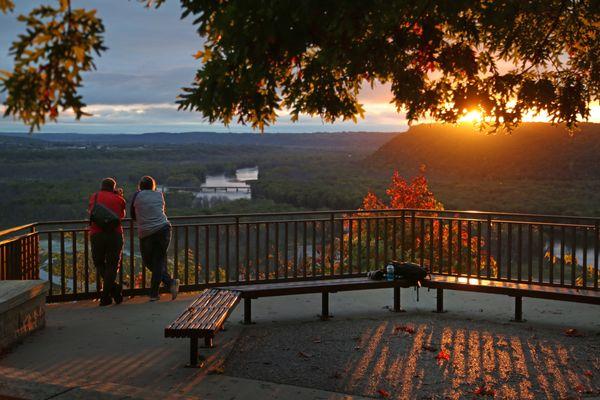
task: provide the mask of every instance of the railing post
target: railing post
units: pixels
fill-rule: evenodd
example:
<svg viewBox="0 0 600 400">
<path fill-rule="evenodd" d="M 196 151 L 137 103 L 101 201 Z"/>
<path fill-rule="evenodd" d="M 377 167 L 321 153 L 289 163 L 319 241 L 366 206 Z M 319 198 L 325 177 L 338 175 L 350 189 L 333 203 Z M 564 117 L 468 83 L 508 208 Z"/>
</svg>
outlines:
<svg viewBox="0 0 600 400">
<path fill-rule="evenodd" d="M 35 227 L 33 227 L 35 233 L 34 238 L 35 236 L 34 247 L 34 265 L 36 273 L 35 275 L 35 279 L 39 279 L 40 261 L 39 246 L 39 242 L 40 238 L 39 235 L 40 234 L 35 231 Z"/>
<path fill-rule="evenodd" d="M 189 283 L 189 226 L 185 226 L 184 229 L 184 247 L 185 251 L 184 256 L 184 276 L 183 283 L 186 285 L 190 284 Z"/>
<path fill-rule="evenodd" d="M 443 242 L 443 238 L 444 220 L 440 217 L 438 221 L 438 271 L 441 275 L 443 273 L 444 259 L 444 255 L 443 251 L 444 249 Z"/>
<path fill-rule="evenodd" d="M 30 250 L 31 254 L 30 255 L 30 263 L 31 261 L 30 270 L 32 273 L 31 279 L 39 279 L 39 235 L 36 230 L 36 226 L 35 224 L 30 227 L 31 239 L 31 243 L 32 247 Z"/>
<path fill-rule="evenodd" d="M 335 219 L 335 214 L 331 212 L 330 217 L 330 230 L 331 228 L 330 237 L 330 275 L 332 276 L 334 275 L 335 261 L 335 231 L 334 227 Z"/>
<path fill-rule="evenodd" d="M 599 253 L 599 246 L 600 222 L 596 219 L 594 229 L 594 273 L 593 275 L 594 289 L 598 289 L 598 283 L 599 267 L 598 263 Z"/>
<path fill-rule="evenodd" d="M 17 241 L 13 241 L 7 245 L 8 252 L 7 257 L 7 279 L 10 280 L 21 280 L 21 267 L 20 263 L 21 257 L 21 247 Z"/>
<path fill-rule="evenodd" d="M 130 290 L 135 288 L 135 261 L 134 238 L 134 220 L 130 218 L 129 229 L 129 240 L 130 244 L 129 248 L 130 254 Z"/>
<path fill-rule="evenodd" d="M 416 219 L 415 210 L 411 211 L 411 256 L 410 260 L 411 262 L 415 262 L 416 258 L 416 249 L 415 245 L 416 241 Z"/>
<path fill-rule="evenodd" d="M 490 213 L 487 218 L 487 240 L 486 238 L 487 244 L 486 271 L 487 278 L 491 278 L 491 261 L 492 239 L 492 216 Z"/>
<path fill-rule="evenodd" d="M 235 217 L 235 240 L 236 266 L 235 270 L 236 276 L 235 281 L 239 283 L 240 261 L 240 234 L 239 217 Z"/>
<path fill-rule="evenodd" d="M 71 233 L 72 237 L 71 236 L 72 256 L 72 293 L 77 296 L 78 291 L 77 268 L 77 231 L 73 230 Z"/>
<path fill-rule="evenodd" d="M 178 226 L 174 225 L 176 226 L 173 226 L 173 236 L 174 240 L 173 253 L 174 256 L 173 261 L 173 278 L 177 280 L 179 276 L 178 271 L 179 259 L 178 261 L 179 252 L 178 243 L 179 245 L 178 234 Z"/>
<path fill-rule="evenodd" d="M 52 246 L 53 242 L 52 238 L 52 234 L 50 231 L 48 234 L 48 279 L 50 283 L 49 291 L 48 295 L 51 296 L 53 295 L 53 251 Z"/>
</svg>

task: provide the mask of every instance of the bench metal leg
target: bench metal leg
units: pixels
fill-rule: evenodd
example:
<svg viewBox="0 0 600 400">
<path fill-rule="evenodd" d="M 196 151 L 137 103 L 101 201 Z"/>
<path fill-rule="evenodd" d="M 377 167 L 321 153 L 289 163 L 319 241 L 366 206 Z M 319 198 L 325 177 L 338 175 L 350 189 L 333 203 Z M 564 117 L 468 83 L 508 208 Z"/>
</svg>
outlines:
<svg viewBox="0 0 600 400">
<path fill-rule="evenodd" d="M 394 287 L 393 290 L 393 311 L 396 312 L 402 312 L 406 311 L 401 308 L 401 291 L 400 287 Z"/>
<path fill-rule="evenodd" d="M 247 325 L 252 323 L 251 318 L 251 298 L 244 298 L 244 324 L 248 324 Z"/>
<path fill-rule="evenodd" d="M 204 339 L 205 347 L 208 348 L 212 348 L 213 346 L 213 337 L 211 336 L 206 336 Z"/>
<path fill-rule="evenodd" d="M 329 293 L 327 292 L 322 292 L 322 307 L 321 320 L 327 320 L 329 317 Z"/>
<path fill-rule="evenodd" d="M 522 297 L 520 296 L 515 296 L 515 316 L 514 321 L 517 322 L 524 322 L 523 318 L 522 307 Z"/>
<path fill-rule="evenodd" d="M 193 337 L 191 338 L 190 339 L 190 361 L 189 366 L 192 367 L 197 367 L 198 365 L 198 361 L 199 357 L 198 352 L 198 337 Z"/>
<path fill-rule="evenodd" d="M 436 311 L 434 312 L 441 313 L 445 312 L 444 309 L 443 290 L 438 288 L 436 291 Z"/>
</svg>

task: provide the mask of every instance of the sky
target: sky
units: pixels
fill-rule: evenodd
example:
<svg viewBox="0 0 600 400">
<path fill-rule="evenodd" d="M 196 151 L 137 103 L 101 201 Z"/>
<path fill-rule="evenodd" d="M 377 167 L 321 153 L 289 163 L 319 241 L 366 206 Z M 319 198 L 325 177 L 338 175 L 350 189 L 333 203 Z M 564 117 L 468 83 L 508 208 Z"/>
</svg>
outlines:
<svg viewBox="0 0 600 400">
<path fill-rule="evenodd" d="M 192 82 L 195 72 L 201 65 L 192 55 L 202 48 L 202 39 L 197 35 L 190 19 L 180 20 L 181 10 L 178 1 L 168 1 L 158 9 L 148 9 L 135 0 L 72 0 L 72 7 L 95 8 L 105 24 L 105 45 L 109 48 L 100 58 L 96 57 L 97 70 L 84 74 L 84 86 L 81 90 L 87 109 L 94 116 L 77 121 L 70 115 L 61 116 L 58 123 L 49 122 L 41 132 L 117 133 L 208 131 L 223 132 L 253 132 L 250 127 L 233 124 L 227 127 L 219 123 L 211 124 L 204 121 L 202 115 L 196 112 L 177 111 L 175 100 L 182 87 L 187 86 Z M 274 126 L 267 128 L 266 132 L 382 131 L 394 132 L 407 130 L 407 123 L 403 114 L 397 113 L 390 101 L 392 97 L 388 86 L 379 86 L 372 89 L 367 87 L 361 93 L 359 98 L 366 111 L 365 118 L 356 123 L 350 122 L 323 123 L 320 118 L 302 116 L 299 122 L 293 123 L 285 112 L 280 112 L 280 118 Z M 16 20 L 18 14 L 27 13 L 34 7 L 54 0 L 41 1 L 17 0 L 15 11 L 6 15 L 0 13 L 0 69 L 12 70 L 12 61 L 8 53 L 11 42 L 20 33 L 24 31 L 24 25 Z M 0 117 L 0 132 L 26 132 L 29 128 L 14 119 Z M 596 108 L 593 119 L 600 119 Z M 0 100 L 5 99 L 1 93 Z"/>
<path fill-rule="evenodd" d="M 158 9 L 147 9 L 135 0 L 72 0 L 72 7 L 95 8 L 105 24 L 105 43 L 109 49 L 101 57 L 96 59 L 97 70 L 86 74 L 81 94 L 93 116 L 77 121 L 70 115 L 61 117 L 58 123 L 48 123 L 41 132 L 118 133 L 137 133 L 161 131 L 176 132 L 191 131 L 252 132 L 250 127 L 233 124 L 227 127 L 221 124 L 208 124 L 198 112 L 177 111 L 175 101 L 181 87 L 189 86 L 200 63 L 192 55 L 202 48 L 202 39 L 197 35 L 190 19 L 180 20 L 181 11 L 178 1 L 168 1 Z M 266 132 L 366 131 L 402 131 L 408 129 L 403 115 L 396 113 L 394 108 L 389 102 L 391 96 L 387 87 L 379 87 L 372 90 L 368 89 L 361 94 L 361 99 L 366 109 L 366 118 L 356 124 L 352 122 L 325 124 L 319 118 L 301 117 L 299 122 L 293 123 L 283 112 L 274 127 L 267 128 Z M 24 25 L 16 20 L 17 14 L 26 13 L 45 1 L 17 0 L 15 12 L 5 15 L 0 13 L 0 69 L 12 70 L 12 61 L 8 53 L 11 42 L 20 33 L 24 31 Z M 0 132 L 26 132 L 29 128 L 11 118 L 0 118 Z"/>
</svg>

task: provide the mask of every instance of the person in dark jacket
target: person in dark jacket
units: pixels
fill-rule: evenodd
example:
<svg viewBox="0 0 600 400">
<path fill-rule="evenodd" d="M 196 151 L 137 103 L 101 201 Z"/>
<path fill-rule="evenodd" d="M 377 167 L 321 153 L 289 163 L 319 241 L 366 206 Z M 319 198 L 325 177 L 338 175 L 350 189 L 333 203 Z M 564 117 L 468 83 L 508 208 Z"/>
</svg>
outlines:
<svg viewBox="0 0 600 400">
<path fill-rule="evenodd" d="M 116 181 L 112 178 L 104 178 L 101 184 L 101 190 L 91 195 L 89 201 L 88 212 L 90 216 L 90 237 L 93 262 L 102 281 L 102 289 L 100 306 L 111 305 L 113 300 L 119 305 L 123 299 L 121 286 L 116 282 L 116 278 L 121 259 L 123 246 L 123 229 L 120 221 L 125 217 L 126 202 L 122 195 L 122 190 L 116 188 Z M 99 205 L 110 212 L 114 213 L 115 223 L 109 227 L 100 227 L 96 222 L 91 221 L 93 211 Z"/>
<path fill-rule="evenodd" d="M 159 300 L 159 289 L 161 281 L 170 292 L 173 300 L 177 297 L 179 286 L 179 280 L 171 278 L 167 269 L 167 252 L 171 238 L 171 225 L 165 213 L 165 203 L 163 193 L 156 191 L 156 181 L 151 176 L 145 176 L 140 179 L 138 190 L 132 200 L 130 212 L 131 218 L 137 221 L 138 234 L 140 241 L 140 249 L 144 266 L 152 272 L 150 301 Z"/>
</svg>

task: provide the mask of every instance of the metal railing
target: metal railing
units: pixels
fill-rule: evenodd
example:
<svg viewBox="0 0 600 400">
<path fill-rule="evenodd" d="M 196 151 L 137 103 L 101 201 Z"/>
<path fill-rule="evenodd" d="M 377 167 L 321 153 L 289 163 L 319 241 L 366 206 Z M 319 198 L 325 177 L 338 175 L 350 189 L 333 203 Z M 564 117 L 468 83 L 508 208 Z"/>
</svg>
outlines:
<svg viewBox="0 0 600 400">
<path fill-rule="evenodd" d="M 458 211 L 400 209 L 363 211 L 351 210 L 172 217 L 173 230 L 169 256 L 169 271 L 182 282 L 181 291 L 194 291 L 213 286 L 296 280 L 325 279 L 343 276 L 358 276 L 369 270 L 382 267 L 389 259 L 408 260 L 417 262 L 437 274 L 592 290 L 598 290 L 599 219 L 588 217 Z M 92 264 L 87 221 L 52 221 L 27 225 L 0 232 L 0 238 L 11 236 L 0 243 L 1 279 L 30 279 L 38 276 L 52 283 L 48 301 L 67 301 L 98 297 L 98 275 Z M 143 268 L 134 222 L 128 219 L 123 221 L 124 235 L 124 250 L 118 276 L 127 296 L 148 293 L 150 274 Z"/>
</svg>

